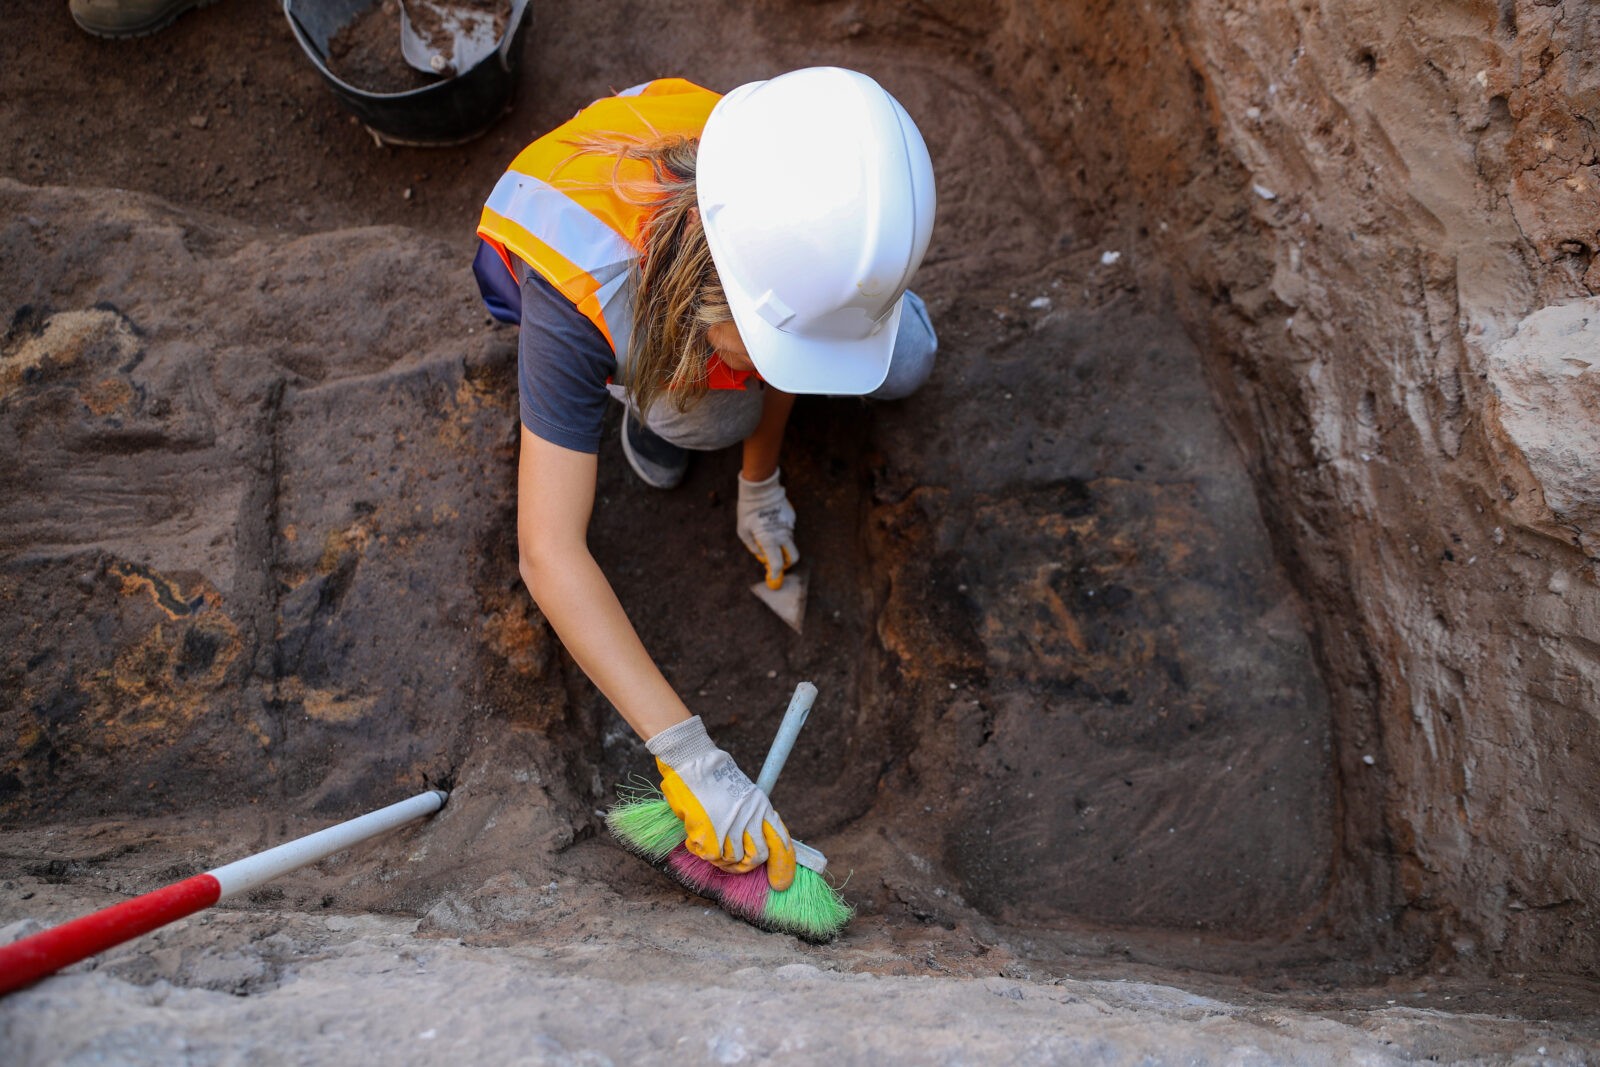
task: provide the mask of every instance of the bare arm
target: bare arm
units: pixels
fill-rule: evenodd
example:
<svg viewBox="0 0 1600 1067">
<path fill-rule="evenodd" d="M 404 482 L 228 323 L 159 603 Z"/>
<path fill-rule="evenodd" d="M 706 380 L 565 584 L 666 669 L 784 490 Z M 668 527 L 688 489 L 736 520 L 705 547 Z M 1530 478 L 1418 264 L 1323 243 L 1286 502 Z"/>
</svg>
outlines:
<svg viewBox="0 0 1600 1067">
<path fill-rule="evenodd" d="M 765 480 L 777 469 L 783 436 L 794 401 L 794 396 L 769 386 L 764 391 L 762 415 L 756 430 L 743 443 L 743 460 L 741 474 L 747 481 L 756 482 Z"/>
<path fill-rule="evenodd" d="M 649 656 L 604 575 L 588 550 L 586 536 L 594 500 L 598 456 L 566 449 L 539 438 L 522 427 L 518 481 L 518 538 L 521 575 L 534 599 L 578 665 L 644 740 L 691 715 Z"/>
</svg>

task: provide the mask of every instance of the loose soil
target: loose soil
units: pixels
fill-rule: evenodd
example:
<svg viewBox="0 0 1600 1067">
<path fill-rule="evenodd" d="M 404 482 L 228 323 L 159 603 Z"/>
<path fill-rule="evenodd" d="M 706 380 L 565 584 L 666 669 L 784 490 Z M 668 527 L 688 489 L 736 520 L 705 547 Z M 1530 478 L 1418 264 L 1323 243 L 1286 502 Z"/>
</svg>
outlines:
<svg viewBox="0 0 1600 1067">
<path fill-rule="evenodd" d="M 407 63 L 402 50 L 401 12 L 398 0 L 382 0 L 360 12 L 329 40 L 327 62 L 329 69 L 342 80 L 356 88 L 379 93 L 403 92 L 438 83 L 441 79 L 418 70 Z M 419 32 L 431 40 L 431 35 L 418 28 Z"/>
</svg>

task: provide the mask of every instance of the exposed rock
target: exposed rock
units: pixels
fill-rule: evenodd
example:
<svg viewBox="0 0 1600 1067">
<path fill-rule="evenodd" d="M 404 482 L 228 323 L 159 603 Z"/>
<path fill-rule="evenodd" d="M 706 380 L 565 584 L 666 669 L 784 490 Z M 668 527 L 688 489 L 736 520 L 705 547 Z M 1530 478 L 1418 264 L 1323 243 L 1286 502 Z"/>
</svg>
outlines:
<svg viewBox="0 0 1600 1067">
<path fill-rule="evenodd" d="M 1600 368 L 1600 297 L 1537 310 L 1519 323 L 1514 334 L 1492 347 L 1487 363 L 1488 381 L 1495 394 L 1500 427 L 1523 460 L 1535 490 L 1511 502 L 1521 522 L 1563 539 L 1572 538 L 1592 560 L 1600 559 Z M 1547 512 L 1540 515 L 1540 500 Z"/>
<path fill-rule="evenodd" d="M 150 937 L 142 949 L 116 948 L 93 969 L 80 968 L 0 1001 L 0 1032 L 15 1067 L 106 1060 L 136 1064 L 193 1061 L 456 1064 L 463 1060 L 565 1064 L 756 1063 L 778 1058 L 846 1064 L 1015 1062 L 1111 1065 L 1177 1061 L 1201 1065 L 1259 1063 L 1400 1065 L 1414 1062 L 1583 1064 L 1595 1050 L 1593 1027 L 1522 1020 L 1469 1005 L 1446 989 L 1379 995 L 1341 1005 L 1274 1003 L 1221 988 L 1199 993 L 1148 980 L 1036 975 L 1011 965 L 1008 974 L 893 973 L 890 958 L 860 952 L 845 960 L 820 959 L 805 946 L 730 923 L 657 923 L 647 939 L 595 920 L 580 938 L 538 946 L 489 947 L 449 937 L 417 938 L 417 921 L 384 916 L 328 916 L 279 911 L 268 915 L 217 913 L 179 922 Z M 527 898 L 536 910 L 554 893 Z"/>
</svg>

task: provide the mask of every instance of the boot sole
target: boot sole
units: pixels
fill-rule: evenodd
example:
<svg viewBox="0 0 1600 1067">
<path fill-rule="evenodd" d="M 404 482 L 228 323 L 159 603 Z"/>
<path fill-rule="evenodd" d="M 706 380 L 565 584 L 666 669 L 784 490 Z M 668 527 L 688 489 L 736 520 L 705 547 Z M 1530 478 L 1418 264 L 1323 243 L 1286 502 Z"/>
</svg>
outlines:
<svg viewBox="0 0 1600 1067">
<path fill-rule="evenodd" d="M 209 6 L 218 0 L 197 0 L 188 6 L 180 8 L 160 17 L 156 20 L 137 28 L 117 30 L 98 29 L 85 24 L 73 14 L 73 20 L 80 30 L 92 36 L 107 40 L 126 40 L 154 35 L 169 26 L 184 14 Z"/>
</svg>

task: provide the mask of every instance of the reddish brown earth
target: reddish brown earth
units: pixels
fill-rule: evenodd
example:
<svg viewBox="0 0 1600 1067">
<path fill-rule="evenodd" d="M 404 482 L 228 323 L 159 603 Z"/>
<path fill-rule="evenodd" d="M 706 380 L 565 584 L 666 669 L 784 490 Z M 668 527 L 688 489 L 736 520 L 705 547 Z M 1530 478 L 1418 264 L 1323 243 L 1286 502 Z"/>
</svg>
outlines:
<svg viewBox="0 0 1600 1067">
<path fill-rule="evenodd" d="M 10 609 L 0 624 L 0 917 L 23 918 L 45 885 L 132 893 L 435 782 L 454 787 L 450 808 L 430 825 L 260 890 L 246 909 L 420 916 L 419 934 L 503 946 L 638 937 L 687 901 L 596 832 L 611 786 L 648 766 L 641 748 L 561 651 L 516 579 L 512 514 L 515 334 L 483 316 L 467 268 L 477 206 L 515 150 L 592 98 L 656 75 L 679 74 L 720 89 L 800 64 L 837 63 L 873 72 L 922 123 L 939 173 L 940 225 L 919 282 L 941 334 L 940 366 L 925 392 L 897 406 L 802 400 L 783 462 L 814 576 L 806 634 L 796 639 L 743 590 L 755 578 L 731 530 L 732 456 L 706 456 L 673 494 L 646 491 L 607 443 L 591 544 L 663 669 L 743 764 L 757 763 L 792 683 L 811 677 L 823 696 L 776 797 L 790 824 L 827 851 L 861 913 L 829 965 L 899 973 L 1158 976 L 1193 967 L 1223 988 L 1451 990 L 1483 1011 L 1585 1019 L 1592 1012 L 1596 871 L 1594 584 L 1581 483 L 1498 417 L 1544 386 L 1507 347 L 1489 384 L 1489 348 L 1534 308 L 1583 294 L 1594 217 L 1560 201 L 1593 168 L 1591 117 L 1597 86 L 1576 4 L 1476 9 L 1398 18 L 1356 3 L 1248 13 L 1227 5 L 823 4 L 628 4 L 535 13 L 511 114 L 474 144 L 446 150 L 381 148 L 336 107 L 272 4 L 232 0 L 132 44 L 79 35 L 63 12 L 38 16 L 0 44 L 1 294 L 9 327 L 0 357 L 0 592 Z M 534 890 L 553 881 L 569 893 L 554 912 Z"/>
</svg>

